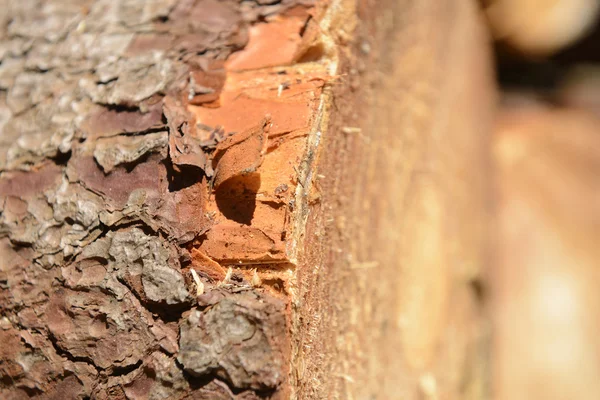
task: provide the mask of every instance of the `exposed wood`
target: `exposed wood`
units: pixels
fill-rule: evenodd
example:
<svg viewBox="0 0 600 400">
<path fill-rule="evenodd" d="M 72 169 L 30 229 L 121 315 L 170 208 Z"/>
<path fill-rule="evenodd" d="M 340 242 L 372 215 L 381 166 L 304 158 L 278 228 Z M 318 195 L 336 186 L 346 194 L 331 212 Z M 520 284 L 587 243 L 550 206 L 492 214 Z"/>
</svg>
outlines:
<svg viewBox="0 0 600 400">
<path fill-rule="evenodd" d="M 359 22 L 343 17 L 323 28 L 334 42 L 346 44 L 349 28 L 356 26 L 356 39 L 338 51 L 337 74 L 347 78 L 331 88 L 330 118 L 321 140 L 314 176 L 313 191 L 319 195 L 311 204 L 304 238 L 304 252 L 297 270 L 297 288 L 292 299 L 295 313 L 293 386 L 297 398 L 383 399 L 396 398 L 486 398 L 488 389 L 486 385 L 488 326 L 482 315 L 479 278 L 486 260 L 487 174 L 487 149 L 494 99 L 494 89 L 485 34 L 474 3 L 468 1 L 446 2 L 358 2 Z"/>
</svg>

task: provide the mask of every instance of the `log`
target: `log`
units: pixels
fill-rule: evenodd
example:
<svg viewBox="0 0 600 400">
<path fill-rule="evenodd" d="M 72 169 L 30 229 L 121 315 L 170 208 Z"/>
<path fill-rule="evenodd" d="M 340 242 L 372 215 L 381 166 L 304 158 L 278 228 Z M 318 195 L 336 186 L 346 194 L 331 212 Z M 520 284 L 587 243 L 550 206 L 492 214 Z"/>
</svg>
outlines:
<svg viewBox="0 0 600 400">
<path fill-rule="evenodd" d="M 488 331 L 483 305 L 481 276 L 485 258 L 487 146 L 494 99 L 489 48 L 474 1 L 283 1 L 186 0 L 117 2 L 106 0 L 73 1 L 12 1 L 0 14 L 0 342 L 0 398 L 163 399 L 481 398 L 486 396 Z"/>
<path fill-rule="evenodd" d="M 597 332 L 600 325 L 595 310 L 600 298 L 598 294 L 598 244 L 600 240 L 600 208 L 598 200 L 600 188 L 597 178 L 600 172 L 600 138 L 598 134 L 598 115 L 574 102 L 558 108 L 520 94 L 521 101 L 509 103 L 500 115 L 494 142 L 495 183 L 494 188 L 496 202 L 494 242 L 494 259 L 490 276 L 492 293 L 490 305 L 494 330 L 493 361 L 493 381 L 497 399 L 560 398 L 595 398 L 600 396 L 600 363 L 594 350 L 598 345 Z M 570 88 L 571 100 L 576 100 L 577 86 Z M 588 82 L 586 92 L 595 87 Z"/>
<path fill-rule="evenodd" d="M 358 3 L 354 53 L 340 52 L 340 74 L 348 77 L 349 85 L 334 85 L 327 135 L 323 134 L 323 142 L 314 176 L 318 177 L 319 200 L 310 208 L 304 239 L 305 252 L 297 271 L 298 300 L 293 304 L 296 315 L 293 334 L 295 369 L 293 377 L 297 398 L 329 398 L 352 399 L 379 398 L 486 398 L 488 327 L 484 314 L 481 275 L 486 260 L 487 186 L 487 149 L 494 102 L 494 88 L 486 36 L 473 2 L 433 2 L 383 1 Z"/>
</svg>

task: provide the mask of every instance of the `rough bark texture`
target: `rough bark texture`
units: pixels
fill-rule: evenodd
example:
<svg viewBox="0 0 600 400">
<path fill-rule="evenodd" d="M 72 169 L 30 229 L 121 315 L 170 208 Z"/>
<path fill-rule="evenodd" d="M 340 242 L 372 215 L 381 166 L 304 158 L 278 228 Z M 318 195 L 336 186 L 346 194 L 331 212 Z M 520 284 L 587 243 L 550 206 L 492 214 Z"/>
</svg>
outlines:
<svg viewBox="0 0 600 400">
<path fill-rule="evenodd" d="M 471 1 L 325 1 L 316 6 L 309 0 L 32 1 L 12 1 L 0 11 L 0 356 L 0 398 L 185 399 L 326 398 L 476 398 L 484 395 L 485 339 L 477 283 L 484 255 L 481 221 L 485 214 L 483 171 L 491 86 L 484 39 Z"/>
<path fill-rule="evenodd" d="M 4 399 L 42 398 L 149 399 L 286 397 L 289 365 L 288 307 L 282 280 L 268 268 L 270 260 L 288 262 L 283 241 L 292 183 L 286 174 L 278 184 L 279 191 L 260 188 L 260 168 L 267 153 L 273 153 L 293 138 L 294 129 L 281 129 L 281 114 L 261 110 L 236 125 L 209 118 L 191 108 L 218 110 L 230 104 L 223 94 L 229 71 L 246 68 L 238 53 L 237 67 L 224 65 L 233 53 L 247 47 L 255 31 L 275 23 L 292 27 L 282 34 L 295 50 L 312 6 L 310 1 L 102 1 L 55 1 L 11 1 L 0 10 L 0 313 L 0 397 Z M 312 97 L 320 85 L 304 82 L 300 77 L 285 87 L 291 92 L 302 83 Z M 255 262 L 258 271 L 228 269 L 228 263 L 242 264 Z M 252 93 L 236 93 L 248 102 L 266 100 Z M 257 207 L 264 225 L 251 225 Z M 261 90 L 285 96 L 260 84 Z"/>
</svg>

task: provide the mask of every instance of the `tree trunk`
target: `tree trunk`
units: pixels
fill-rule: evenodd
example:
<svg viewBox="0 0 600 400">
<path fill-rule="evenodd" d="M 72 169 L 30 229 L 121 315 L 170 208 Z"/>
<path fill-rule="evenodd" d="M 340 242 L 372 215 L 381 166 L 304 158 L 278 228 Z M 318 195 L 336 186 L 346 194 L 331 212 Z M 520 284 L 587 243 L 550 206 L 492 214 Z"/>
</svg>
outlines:
<svg viewBox="0 0 600 400">
<path fill-rule="evenodd" d="M 470 0 L 422 1 L 281 0 L 53 1 L 13 0 L 0 13 L 0 398 L 113 399 L 248 399 L 485 398 L 487 338 L 478 283 L 486 252 L 484 235 L 486 150 L 493 94 L 487 48 L 475 5 Z"/>
</svg>

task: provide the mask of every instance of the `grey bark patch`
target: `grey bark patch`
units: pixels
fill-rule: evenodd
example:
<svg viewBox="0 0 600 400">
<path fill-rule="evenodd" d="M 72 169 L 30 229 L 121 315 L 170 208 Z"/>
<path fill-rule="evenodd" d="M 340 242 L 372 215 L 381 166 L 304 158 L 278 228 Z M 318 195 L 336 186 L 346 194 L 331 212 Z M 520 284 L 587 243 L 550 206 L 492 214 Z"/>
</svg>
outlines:
<svg viewBox="0 0 600 400">
<path fill-rule="evenodd" d="M 75 127 L 73 121 L 75 117 L 46 99 L 35 107 L 29 108 L 8 120 L 2 128 L 2 134 L 0 138 L 0 170 L 17 169 L 31 169 L 31 166 L 46 159 L 55 157 L 61 153 L 65 153 L 71 150 L 71 141 L 74 135 Z"/>
<path fill-rule="evenodd" d="M 189 294 L 185 286 L 184 280 L 181 274 L 169 267 L 158 263 L 147 263 L 142 274 L 142 284 L 147 298 L 155 302 L 164 302 L 168 304 L 175 304 L 184 302 L 189 298 Z"/>
<path fill-rule="evenodd" d="M 94 152 L 94 157 L 98 163 L 106 173 L 110 172 L 118 165 L 134 162 L 149 152 L 159 151 L 167 146 L 168 140 L 168 133 L 166 132 L 159 132 L 133 137 L 124 137 L 120 136 L 97 141 Z"/>
<path fill-rule="evenodd" d="M 184 72 L 185 67 L 163 57 L 159 52 L 150 55 L 138 56 L 125 59 L 120 59 L 114 62 L 99 65 L 96 74 L 95 80 L 89 79 L 81 79 L 79 83 L 80 87 L 94 102 L 104 104 L 133 106 L 157 93 L 164 92 L 173 82 L 176 78 Z"/>
<path fill-rule="evenodd" d="M 197 376 L 209 376 L 214 374 L 229 382 L 235 387 L 241 389 L 267 390 L 276 388 L 283 380 L 285 371 L 284 348 L 285 344 L 281 342 L 285 335 L 285 320 L 282 302 L 267 295 L 249 290 L 230 294 L 205 311 L 194 309 L 180 327 L 180 352 L 177 359 L 188 373 Z"/>
<path fill-rule="evenodd" d="M 113 265 L 118 276 L 125 278 L 127 274 L 134 276 L 141 276 L 144 294 L 147 299 L 151 301 L 170 305 L 183 303 L 191 299 L 181 273 L 170 266 L 170 253 L 168 248 L 163 244 L 159 238 L 145 234 L 141 229 L 134 228 L 129 230 L 120 230 L 114 236 L 109 252 L 114 261 Z"/>
</svg>

